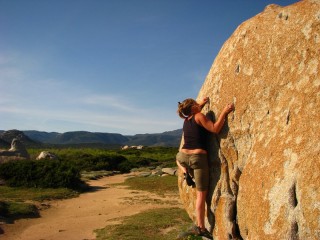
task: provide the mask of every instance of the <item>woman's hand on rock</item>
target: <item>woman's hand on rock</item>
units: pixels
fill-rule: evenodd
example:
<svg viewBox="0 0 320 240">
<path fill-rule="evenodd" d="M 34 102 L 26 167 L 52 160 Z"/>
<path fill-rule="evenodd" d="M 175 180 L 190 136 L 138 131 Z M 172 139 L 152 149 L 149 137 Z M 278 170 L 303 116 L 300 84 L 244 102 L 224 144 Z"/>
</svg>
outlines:
<svg viewBox="0 0 320 240">
<path fill-rule="evenodd" d="M 204 97 L 199 103 L 199 104 L 202 108 L 208 101 L 209 103 L 209 97 Z"/>
<path fill-rule="evenodd" d="M 227 104 L 224 109 L 223 111 L 226 115 L 230 113 L 230 112 L 234 110 L 234 104 L 232 103 L 228 104 Z"/>
</svg>

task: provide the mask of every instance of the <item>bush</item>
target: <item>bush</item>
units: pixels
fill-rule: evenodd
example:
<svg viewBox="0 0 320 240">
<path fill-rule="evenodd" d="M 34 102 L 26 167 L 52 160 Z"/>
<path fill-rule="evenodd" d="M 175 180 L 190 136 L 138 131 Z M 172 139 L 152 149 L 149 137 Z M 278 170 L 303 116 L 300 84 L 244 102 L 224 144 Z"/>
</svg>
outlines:
<svg viewBox="0 0 320 240">
<path fill-rule="evenodd" d="M 62 187 L 69 188 L 77 188 L 81 182 L 80 177 L 80 173 L 78 169 L 72 164 L 67 162 L 59 161 L 12 161 L 0 165 L 0 178 L 3 178 L 9 186 L 18 187 L 28 187 L 51 188 L 58 188 Z"/>
<path fill-rule="evenodd" d="M 118 170 L 122 173 L 129 173 L 131 169 L 132 169 L 136 166 L 130 161 L 127 160 L 122 162 L 118 165 Z"/>
<path fill-rule="evenodd" d="M 8 211 L 8 209 L 6 208 L 8 208 L 6 203 L 2 201 L 0 201 L 0 216 L 2 217 L 7 215 Z"/>
<path fill-rule="evenodd" d="M 39 213 L 37 208 L 35 205 L 28 203 L 14 202 L 8 201 L 10 202 L 5 202 L 1 201 L 0 204 L 0 216 L 3 217 L 7 217 L 16 219 L 24 217 L 39 217 Z"/>
<path fill-rule="evenodd" d="M 66 159 L 64 160 L 66 161 L 70 161 L 74 163 L 80 171 L 98 171 L 102 170 L 111 171 L 115 171 L 128 172 L 126 171 L 121 170 L 123 169 L 123 164 L 125 164 L 128 160 L 124 157 L 120 155 L 114 155 L 102 154 L 96 155 L 86 154 L 78 158 Z"/>
</svg>

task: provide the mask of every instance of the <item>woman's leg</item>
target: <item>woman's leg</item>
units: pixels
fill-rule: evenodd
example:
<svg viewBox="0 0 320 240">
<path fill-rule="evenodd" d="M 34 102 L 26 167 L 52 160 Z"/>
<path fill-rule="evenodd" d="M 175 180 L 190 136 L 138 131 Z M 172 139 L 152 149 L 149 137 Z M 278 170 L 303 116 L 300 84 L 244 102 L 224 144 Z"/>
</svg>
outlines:
<svg viewBox="0 0 320 240">
<path fill-rule="evenodd" d="M 195 185 L 195 183 L 192 178 L 188 172 L 188 169 L 180 164 L 179 161 L 176 161 L 179 168 L 180 168 L 184 175 L 184 179 L 185 179 L 188 186 L 190 186 L 194 187 Z"/>
<path fill-rule="evenodd" d="M 196 208 L 197 218 L 197 224 L 201 229 L 205 229 L 205 225 L 204 221 L 205 215 L 205 204 L 207 193 L 209 191 L 201 191 L 197 190 Z"/>
<path fill-rule="evenodd" d="M 205 229 L 205 225 L 204 221 L 205 217 L 205 207 L 209 184 L 209 170 L 207 156 L 206 154 L 195 154 L 192 158 L 192 167 L 194 170 L 194 176 L 196 184 L 197 192 L 196 206 L 197 220 L 197 225 L 203 230 Z"/>
</svg>

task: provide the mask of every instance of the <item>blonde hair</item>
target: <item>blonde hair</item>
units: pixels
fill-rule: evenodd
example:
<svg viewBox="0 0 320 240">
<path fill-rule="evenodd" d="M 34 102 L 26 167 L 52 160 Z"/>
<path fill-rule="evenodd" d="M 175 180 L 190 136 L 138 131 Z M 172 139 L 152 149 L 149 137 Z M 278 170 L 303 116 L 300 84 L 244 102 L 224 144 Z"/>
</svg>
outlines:
<svg viewBox="0 0 320 240">
<path fill-rule="evenodd" d="M 177 109 L 178 114 L 181 118 L 185 119 L 192 115 L 192 107 L 197 103 L 194 99 L 190 98 L 186 99 L 182 102 L 183 103 L 178 102 L 178 111 Z"/>
</svg>

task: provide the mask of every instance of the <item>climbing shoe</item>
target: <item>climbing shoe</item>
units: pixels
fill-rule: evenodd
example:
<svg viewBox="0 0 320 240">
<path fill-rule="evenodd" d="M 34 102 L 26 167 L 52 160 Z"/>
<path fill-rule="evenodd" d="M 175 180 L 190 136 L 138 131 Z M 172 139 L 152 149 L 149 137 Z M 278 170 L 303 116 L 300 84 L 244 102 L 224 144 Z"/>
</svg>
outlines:
<svg viewBox="0 0 320 240">
<path fill-rule="evenodd" d="M 190 186 L 194 187 L 195 186 L 195 182 L 193 181 L 191 176 L 190 176 L 188 172 L 186 173 L 184 173 L 184 179 L 185 179 L 188 186 Z"/>
<path fill-rule="evenodd" d="M 202 236 L 207 238 L 213 240 L 213 237 L 211 233 L 206 229 L 200 229 L 200 235 L 198 236 Z"/>
<path fill-rule="evenodd" d="M 213 237 L 211 233 L 206 229 L 201 229 L 201 228 L 197 226 L 193 226 L 191 229 L 191 231 L 194 235 L 198 236 L 202 236 L 207 238 L 213 240 Z"/>
</svg>

